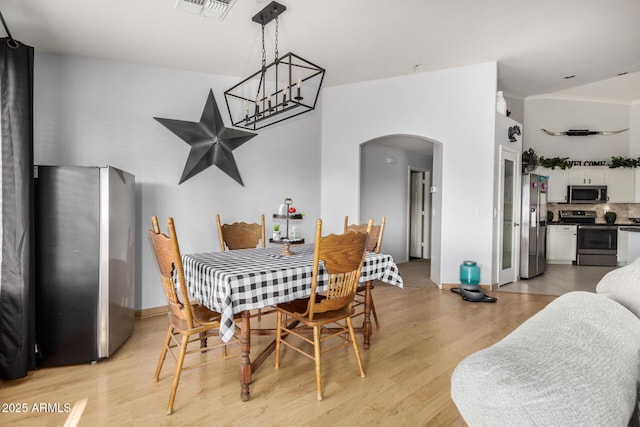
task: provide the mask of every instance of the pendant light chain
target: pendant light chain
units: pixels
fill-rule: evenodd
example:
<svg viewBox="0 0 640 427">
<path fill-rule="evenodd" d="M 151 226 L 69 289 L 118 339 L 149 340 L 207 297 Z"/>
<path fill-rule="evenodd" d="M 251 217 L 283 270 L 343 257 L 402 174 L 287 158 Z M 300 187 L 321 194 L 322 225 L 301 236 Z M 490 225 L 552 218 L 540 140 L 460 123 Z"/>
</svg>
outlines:
<svg viewBox="0 0 640 427">
<path fill-rule="evenodd" d="M 275 62 L 277 63 L 279 57 L 278 48 L 278 38 L 279 20 L 278 15 L 276 15 L 275 20 Z"/>
<path fill-rule="evenodd" d="M 265 40 L 265 26 L 266 25 L 262 24 L 262 72 L 264 73 L 266 69 L 266 59 Z"/>
</svg>

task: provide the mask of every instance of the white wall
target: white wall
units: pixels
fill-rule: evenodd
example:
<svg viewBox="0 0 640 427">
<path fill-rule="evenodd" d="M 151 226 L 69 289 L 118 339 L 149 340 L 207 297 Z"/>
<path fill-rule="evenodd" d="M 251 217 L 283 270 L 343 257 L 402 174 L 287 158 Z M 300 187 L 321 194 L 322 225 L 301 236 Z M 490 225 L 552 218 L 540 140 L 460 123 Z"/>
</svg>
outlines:
<svg viewBox="0 0 640 427">
<path fill-rule="evenodd" d="M 525 114 L 525 106 L 524 99 L 517 97 L 511 96 L 505 93 L 504 97 L 507 103 L 507 110 L 511 113 L 509 117 L 519 123 L 523 123 Z"/>
<path fill-rule="evenodd" d="M 136 241 L 137 277 L 136 307 L 145 309 L 166 304 L 153 256 L 146 241 L 151 215 L 158 215 L 165 230 L 167 216 L 174 216 L 182 252 L 219 251 L 219 246 L 214 214 L 220 213 L 223 221 L 258 221 L 260 214 L 265 213 L 269 228 L 272 223 L 271 217 L 285 197 L 292 197 L 294 205 L 307 216 L 297 227 L 311 243 L 315 229 L 315 219 L 320 218 L 320 110 L 315 111 L 266 129 L 233 152 L 245 186 L 241 186 L 214 165 L 178 186 L 189 150 L 188 145 L 152 118 L 159 117 L 192 121 L 199 121 L 208 93 L 212 88 L 225 123 L 229 123 L 223 92 L 239 80 L 234 78 L 83 58 L 36 53 L 34 98 L 35 164 L 46 164 L 114 166 L 135 174 L 137 193 L 137 229 L 139 237 Z"/>
<path fill-rule="evenodd" d="M 629 156 L 631 132 L 627 131 L 616 135 L 597 135 L 581 137 L 557 136 L 550 136 L 543 132 L 542 128 L 552 131 L 565 131 L 571 129 L 585 129 L 601 131 L 610 131 L 630 128 L 630 104 L 606 102 L 593 100 L 553 96 L 536 96 L 525 99 L 526 114 L 524 124 L 524 149 L 533 148 L 539 156 L 550 157 L 568 157 L 572 160 L 590 160 L 609 161 L 612 156 Z"/>
<path fill-rule="evenodd" d="M 336 211 L 358 218 L 359 182 L 359 144 L 378 137 L 393 134 L 406 134 L 419 136 L 441 143 L 434 151 L 434 170 L 438 156 L 442 156 L 442 181 L 432 183 L 439 188 L 433 199 L 434 207 L 441 217 L 433 218 L 434 239 L 441 239 L 433 248 L 432 260 L 439 259 L 438 266 L 432 261 L 432 279 L 439 283 L 459 283 L 459 264 L 466 259 L 476 260 L 482 267 L 481 283 L 490 284 L 492 274 L 493 194 L 495 128 L 495 106 L 497 71 L 496 62 L 342 86 L 324 88 L 322 112 L 321 212 L 328 230 L 338 231 L 342 225 Z M 434 177 L 441 171 L 434 171 Z"/>
<path fill-rule="evenodd" d="M 386 216 L 386 222 L 383 240 L 383 251 L 392 255 L 396 262 L 405 262 L 409 260 L 408 249 L 408 222 L 409 168 L 413 167 L 431 170 L 433 161 L 432 157 L 401 149 L 387 146 L 377 142 L 370 142 L 363 145 L 361 149 L 360 215 L 359 222 L 363 223 L 372 217 L 377 225 L 382 216 Z M 396 163 L 387 163 L 388 158 L 395 159 Z M 423 144 L 432 144 L 425 140 Z"/>
<path fill-rule="evenodd" d="M 636 102 L 630 106 L 630 141 L 629 156 L 636 158 L 640 156 L 640 102 Z"/>
<path fill-rule="evenodd" d="M 226 221 L 237 220 L 254 221 L 264 212 L 269 218 L 286 195 L 292 197 L 297 208 L 308 215 L 298 228 L 311 240 L 316 217 L 325 219 L 325 232 L 340 232 L 344 213 L 359 218 L 359 144 L 389 134 L 409 134 L 441 142 L 434 148 L 434 158 L 443 157 L 442 165 L 434 165 L 434 177 L 440 174 L 442 181 L 432 183 L 439 189 L 432 199 L 440 218 L 433 218 L 434 257 L 441 261 L 432 267 L 432 276 L 437 282 L 458 283 L 458 266 L 463 259 L 475 259 L 483 267 L 481 283 L 491 282 L 494 117 L 495 113 L 496 63 L 490 63 L 343 86 L 324 88 L 318 110 L 261 131 L 259 135 L 233 152 L 245 184 L 243 188 L 216 167 L 211 167 L 179 186 L 178 182 L 190 147 L 152 118 L 156 116 L 198 122 L 211 87 L 225 119 L 223 91 L 239 79 L 212 75 L 92 59 L 37 53 L 34 96 L 35 164 L 112 165 L 135 174 L 137 185 L 137 308 L 157 307 L 165 303 L 146 235 L 151 215 L 158 215 L 164 223 L 168 215 L 175 218 L 183 252 L 219 251 L 214 215 L 219 212 Z"/>
</svg>

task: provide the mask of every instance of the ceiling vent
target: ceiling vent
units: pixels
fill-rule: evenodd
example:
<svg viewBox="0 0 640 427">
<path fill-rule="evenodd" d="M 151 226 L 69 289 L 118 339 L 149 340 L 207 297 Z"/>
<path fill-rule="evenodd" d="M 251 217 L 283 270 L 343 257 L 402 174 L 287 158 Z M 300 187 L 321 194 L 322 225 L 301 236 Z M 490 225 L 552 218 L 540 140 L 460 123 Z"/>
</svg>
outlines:
<svg viewBox="0 0 640 427">
<path fill-rule="evenodd" d="M 229 11 L 233 6 L 237 0 L 178 0 L 175 7 L 188 13 L 199 14 L 206 17 L 217 18 L 220 20 L 224 19 Z"/>
</svg>

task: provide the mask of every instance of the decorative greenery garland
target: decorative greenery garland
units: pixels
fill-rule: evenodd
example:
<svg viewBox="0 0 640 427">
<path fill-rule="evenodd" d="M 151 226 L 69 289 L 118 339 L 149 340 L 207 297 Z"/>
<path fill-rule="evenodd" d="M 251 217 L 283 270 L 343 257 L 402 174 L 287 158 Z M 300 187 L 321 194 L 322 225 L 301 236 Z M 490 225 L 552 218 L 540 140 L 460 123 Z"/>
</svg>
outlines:
<svg viewBox="0 0 640 427">
<path fill-rule="evenodd" d="M 542 155 L 538 160 L 538 165 L 547 168 L 554 169 L 557 167 L 563 170 L 569 169 L 573 166 L 573 162 L 569 160 L 569 157 L 560 157 L 546 158 Z M 635 168 L 640 167 L 640 157 L 636 158 L 629 158 L 625 156 L 619 156 L 617 157 L 611 157 L 611 161 L 607 164 L 609 168 Z M 530 148 L 522 153 L 522 157 L 523 163 L 527 162 L 536 157 L 535 151 L 531 148 Z"/>
<path fill-rule="evenodd" d="M 618 157 L 612 157 L 609 163 L 609 168 L 635 168 L 640 166 L 640 158 L 632 159 L 634 158 L 628 158 L 624 156 Z"/>
<path fill-rule="evenodd" d="M 542 167 L 554 169 L 558 167 L 563 170 L 570 169 L 573 165 L 571 161 L 570 162 L 568 157 L 562 157 L 564 158 L 556 157 L 550 158 L 540 157 L 539 162 Z"/>
</svg>

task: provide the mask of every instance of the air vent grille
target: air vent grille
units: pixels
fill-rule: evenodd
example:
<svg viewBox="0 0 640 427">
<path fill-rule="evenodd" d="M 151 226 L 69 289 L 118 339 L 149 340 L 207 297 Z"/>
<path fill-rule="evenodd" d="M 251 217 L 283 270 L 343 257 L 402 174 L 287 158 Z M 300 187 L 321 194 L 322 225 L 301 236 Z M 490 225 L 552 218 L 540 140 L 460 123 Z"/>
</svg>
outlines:
<svg viewBox="0 0 640 427">
<path fill-rule="evenodd" d="M 213 17 L 222 20 L 225 18 L 231 8 L 235 4 L 236 0 L 178 0 L 175 7 L 188 13 L 199 14 L 206 17 Z"/>
</svg>

